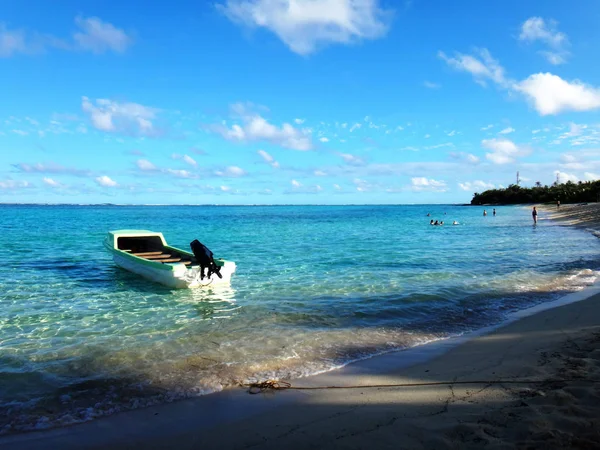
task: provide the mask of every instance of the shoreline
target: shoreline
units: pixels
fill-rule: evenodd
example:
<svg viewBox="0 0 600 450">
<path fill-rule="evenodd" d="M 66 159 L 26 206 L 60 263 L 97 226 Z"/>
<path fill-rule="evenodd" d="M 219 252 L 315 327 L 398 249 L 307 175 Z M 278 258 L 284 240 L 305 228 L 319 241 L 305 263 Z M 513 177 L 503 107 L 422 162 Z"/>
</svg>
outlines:
<svg viewBox="0 0 600 450">
<path fill-rule="evenodd" d="M 554 205 L 536 205 L 540 211 L 548 214 L 548 218 L 564 226 L 570 226 L 586 230 L 588 230 L 598 237 L 596 233 L 600 231 L 600 203 L 586 203 L 584 204 L 573 204 L 561 205 L 559 209 Z"/>
<path fill-rule="evenodd" d="M 349 363 L 336 370 L 293 380 L 293 385 L 300 387 L 342 385 L 389 384 L 443 379 L 451 382 L 428 393 L 421 388 L 383 389 L 391 401 L 378 389 L 349 390 L 268 392 L 260 395 L 248 395 L 244 389 L 232 388 L 205 396 L 120 413 L 92 421 L 61 428 L 3 436 L 0 441 L 3 448 L 92 448 L 141 446 L 155 448 L 168 447 L 174 440 L 177 447 L 190 448 L 202 445 L 224 448 L 240 448 L 252 442 L 262 448 L 287 446 L 303 448 L 315 441 L 284 440 L 299 432 L 285 433 L 284 437 L 276 434 L 283 429 L 304 429 L 302 438 L 309 434 L 320 443 L 322 439 L 306 428 L 306 423 L 313 423 L 306 417 L 306 410 L 325 403 L 329 414 L 343 416 L 348 414 L 356 416 L 350 424 L 342 422 L 338 427 L 357 431 L 357 435 L 364 435 L 364 417 L 354 411 L 367 408 L 371 404 L 395 406 L 400 410 L 416 408 L 428 417 L 427 410 L 444 411 L 434 416 L 448 416 L 448 388 L 454 398 L 458 391 L 467 393 L 482 388 L 477 386 L 451 387 L 452 379 L 466 379 L 485 370 L 483 362 L 494 360 L 493 367 L 502 367 L 507 352 L 485 352 L 473 363 L 474 348 L 481 345 L 503 347 L 503 339 L 510 341 L 513 335 L 530 331 L 546 337 L 542 341 L 536 340 L 535 350 L 545 347 L 553 348 L 563 343 L 565 336 L 547 324 L 558 324 L 558 329 L 573 325 L 573 317 L 586 319 L 587 328 L 600 329 L 600 285 L 595 285 L 550 302 L 543 303 L 512 314 L 504 322 L 462 335 L 405 349 L 377 355 Z M 589 229 L 590 221 L 579 220 L 576 224 L 571 216 L 564 218 L 565 225 Z M 330 415 L 317 421 L 317 433 L 330 433 L 331 424 L 324 426 Z M 531 356 L 531 348 L 527 347 L 512 365 Z M 249 433 L 245 436 L 226 432 L 231 426 Z M 511 395 L 489 387 L 493 398 Z M 406 403 L 402 398 L 407 392 L 414 401 Z M 509 370 L 506 377 L 513 378 L 519 376 Z M 224 431 L 227 443 L 220 446 Z M 442 447 L 449 442 L 443 440 L 436 443 Z M 397 423 L 398 427 L 415 426 Z M 530 388 L 526 385 L 513 389 Z"/>
<path fill-rule="evenodd" d="M 484 409 L 480 414 L 495 413 L 517 401 L 511 397 L 534 393 L 537 400 L 549 397 L 540 390 L 547 377 L 534 362 L 544 355 L 556 355 L 565 342 L 580 342 L 594 333 L 598 336 L 598 346 L 594 353 L 597 359 L 598 379 L 600 371 L 600 286 L 570 294 L 550 304 L 541 304 L 515 314 L 513 320 L 491 331 L 484 329 L 477 332 L 478 336 L 465 336 L 462 342 L 451 344 L 441 340 L 442 349 L 430 347 L 423 352 L 421 361 L 409 365 L 398 356 L 404 352 L 395 352 L 355 363 L 336 371 L 296 380 L 292 385 L 300 387 L 342 385 L 360 385 L 429 382 L 444 382 L 439 386 L 428 388 L 419 387 L 397 388 L 268 392 L 250 396 L 245 389 L 230 389 L 203 397 L 126 412 L 78 425 L 44 431 L 7 436 L 0 440 L 2 448 L 36 449 L 41 448 L 130 448 L 136 446 L 147 448 L 166 448 L 175 443 L 178 448 L 194 448 L 201 445 L 211 448 L 238 448 L 265 443 L 265 448 L 307 448 L 307 441 L 289 442 L 290 430 L 305 429 L 301 436 L 318 434 L 364 427 L 374 413 L 380 422 L 378 408 L 386 421 L 391 412 L 406 416 L 397 426 L 413 428 L 416 424 L 428 428 L 429 424 L 422 422 L 425 417 L 438 427 L 456 423 L 449 405 L 461 406 L 467 397 L 473 409 Z M 513 380 L 517 378 L 532 378 L 540 381 L 539 386 L 523 385 L 452 385 L 453 381 L 482 380 Z M 350 423 L 343 421 L 332 426 L 330 420 L 347 414 L 357 415 Z M 370 407 L 376 410 L 363 419 L 360 411 Z M 577 389 L 592 388 L 591 384 L 580 383 Z M 476 435 L 478 426 L 473 424 L 469 433 Z M 316 418 L 307 412 L 317 409 Z M 238 435 L 231 430 L 246 430 Z M 319 411 L 323 405 L 327 405 L 326 412 Z M 441 440 L 435 446 L 446 447 Z"/>
</svg>

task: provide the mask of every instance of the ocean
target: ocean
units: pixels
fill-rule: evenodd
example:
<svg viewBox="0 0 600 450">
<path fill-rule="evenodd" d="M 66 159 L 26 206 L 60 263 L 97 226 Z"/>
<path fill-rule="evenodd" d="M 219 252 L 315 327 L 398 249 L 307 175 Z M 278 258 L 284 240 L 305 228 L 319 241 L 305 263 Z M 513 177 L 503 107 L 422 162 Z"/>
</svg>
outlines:
<svg viewBox="0 0 600 450">
<path fill-rule="evenodd" d="M 442 205 L 358 206 L 61 206 L 1 205 L 0 210 L 0 247 L 3 260 L 0 269 L 0 434 L 42 429 L 85 421 L 127 410 L 215 392 L 238 383 L 277 378 L 296 378 L 332 370 L 353 361 L 432 342 L 502 322 L 510 313 L 551 300 L 594 283 L 600 270 L 599 241 L 592 234 L 544 219 L 544 212 L 534 227 L 528 207 L 497 207 L 498 216 L 484 216 L 482 207 Z M 185 249 L 197 238 L 218 256 L 235 262 L 238 267 L 230 286 L 174 291 L 116 267 L 102 243 L 107 230 L 144 229 L 163 232 L 169 244 Z M 429 226 L 430 219 L 444 220 L 445 226 Z"/>
</svg>

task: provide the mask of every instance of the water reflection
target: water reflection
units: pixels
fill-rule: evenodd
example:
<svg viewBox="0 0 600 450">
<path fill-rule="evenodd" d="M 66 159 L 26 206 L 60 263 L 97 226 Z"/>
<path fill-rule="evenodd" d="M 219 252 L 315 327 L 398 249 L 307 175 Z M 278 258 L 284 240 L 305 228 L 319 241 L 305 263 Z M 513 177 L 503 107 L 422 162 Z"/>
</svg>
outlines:
<svg viewBox="0 0 600 450">
<path fill-rule="evenodd" d="M 232 319 L 242 307 L 236 303 L 236 290 L 229 285 L 216 285 L 214 286 L 192 289 L 186 289 L 178 290 L 173 292 L 173 300 L 182 305 L 190 306 L 197 312 L 199 316 L 206 320 L 221 319 Z"/>
</svg>

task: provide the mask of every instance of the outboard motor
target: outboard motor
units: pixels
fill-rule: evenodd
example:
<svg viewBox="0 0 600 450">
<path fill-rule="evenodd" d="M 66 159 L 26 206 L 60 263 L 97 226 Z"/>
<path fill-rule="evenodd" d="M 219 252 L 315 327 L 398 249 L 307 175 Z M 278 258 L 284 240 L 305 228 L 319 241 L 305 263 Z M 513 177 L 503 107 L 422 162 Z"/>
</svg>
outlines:
<svg viewBox="0 0 600 450">
<path fill-rule="evenodd" d="M 201 281 L 204 277 L 204 269 L 207 268 L 207 278 L 210 278 L 213 273 L 217 274 L 219 278 L 223 278 L 220 272 L 220 267 L 216 264 L 213 257 L 213 253 L 204 245 L 196 239 L 190 243 L 191 249 L 200 267 Z"/>
</svg>

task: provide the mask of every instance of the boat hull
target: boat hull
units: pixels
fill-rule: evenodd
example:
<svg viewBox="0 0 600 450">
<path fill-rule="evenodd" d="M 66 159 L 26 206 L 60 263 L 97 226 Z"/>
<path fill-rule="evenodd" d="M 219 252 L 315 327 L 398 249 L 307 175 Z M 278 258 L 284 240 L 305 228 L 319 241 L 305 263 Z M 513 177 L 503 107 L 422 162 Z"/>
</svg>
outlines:
<svg viewBox="0 0 600 450">
<path fill-rule="evenodd" d="M 214 273 L 208 278 L 205 268 L 203 277 L 199 265 L 189 266 L 181 262 L 170 262 L 166 259 L 155 260 L 144 257 L 150 253 L 136 253 L 128 249 L 122 251 L 118 244 L 120 238 L 129 239 L 126 243 L 131 243 L 131 239 L 148 238 L 154 239 L 154 245 L 164 251 L 180 256 L 176 261 L 184 259 L 189 262 L 194 258 L 194 254 L 167 245 L 162 233 L 158 233 L 145 230 L 121 230 L 109 232 L 104 241 L 105 248 L 112 254 L 114 263 L 119 267 L 141 276 L 151 281 L 159 283 L 168 287 L 177 289 L 196 288 L 230 283 L 232 275 L 237 271 L 235 262 L 215 258 L 215 262 L 220 268 L 221 277 Z"/>
<path fill-rule="evenodd" d="M 217 274 L 212 274 L 210 278 L 205 277 L 201 280 L 197 270 L 187 268 L 182 264 L 173 265 L 173 270 L 164 270 L 160 268 L 138 263 L 125 256 L 113 254 L 113 259 L 115 264 L 120 267 L 143 277 L 151 281 L 176 289 L 199 288 L 211 285 L 217 285 L 231 282 L 231 277 L 235 271 L 236 267 L 235 263 L 228 261 L 225 262 L 220 271 L 222 278 L 219 278 Z"/>
</svg>

